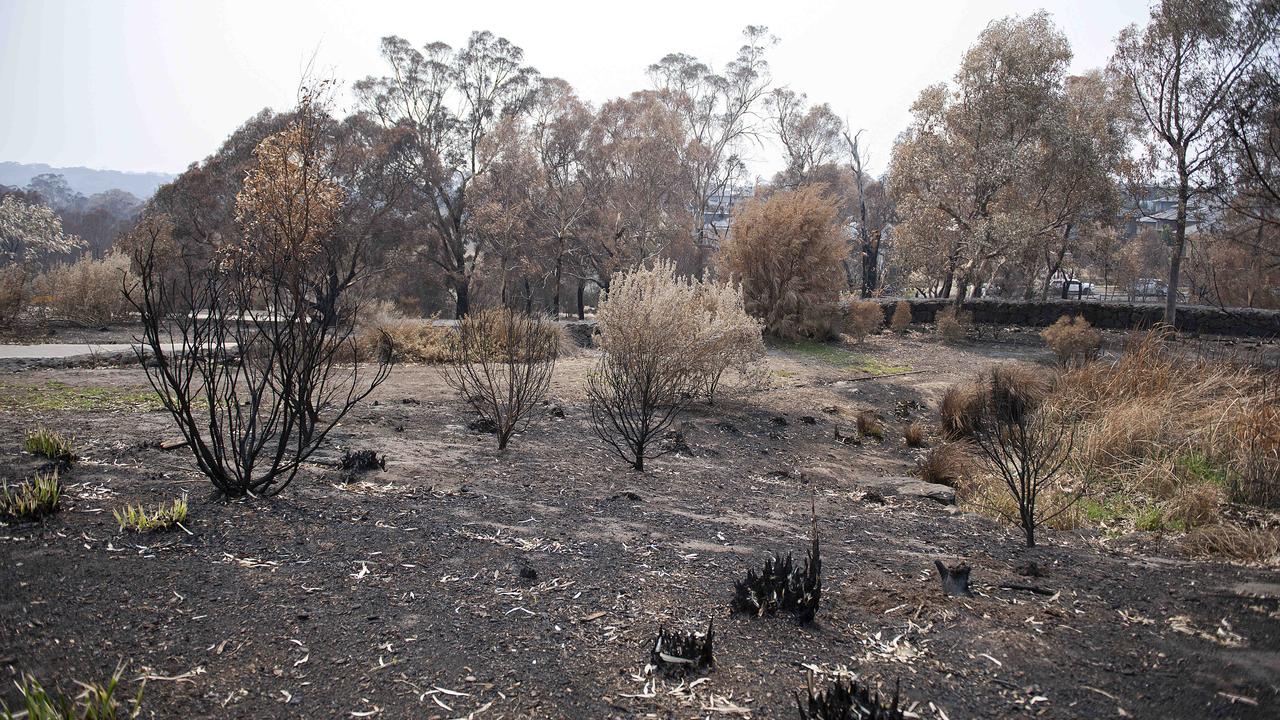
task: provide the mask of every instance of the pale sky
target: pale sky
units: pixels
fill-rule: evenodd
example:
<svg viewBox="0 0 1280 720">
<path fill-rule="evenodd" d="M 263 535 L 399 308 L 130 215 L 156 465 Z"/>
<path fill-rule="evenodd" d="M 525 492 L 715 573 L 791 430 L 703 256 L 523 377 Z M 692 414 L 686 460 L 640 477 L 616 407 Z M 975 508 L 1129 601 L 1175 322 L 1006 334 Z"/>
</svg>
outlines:
<svg viewBox="0 0 1280 720">
<path fill-rule="evenodd" d="M 634 2 L 531 0 L 462 2 L 366 0 L 0 0 L 0 160 L 128 170 L 177 172 L 211 153 L 234 128 L 263 107 L 289 108 L 302 70 L 314 53 L 317 66 L 345 84 L 385 70 L 378 54 L 380 37 L 396 33 L 417 46 L 438 40 L 461 46 L 472 29 L 488 29 L 524 48 L 526 61 L 546 75 L 568 79 L 585 99 L 598 103 L 648 86 L 645 67 L 669 52 L 686 52 L 719 66 L 734 57 L 745 24 L 765 24 L 781 41 L 770 53 L 774 82 L 808 94 L 811 101 L 826 101 L 855 128 L 866 128 L 875 171 L 884 169 L 894 137 L 907 125 L 911 103 L 924 86 L 951 78 L 964 51 L 991 19 L 1047 8 L 1070 40 L 1074 53 L 1073 72 L 1105 65 L 1118 30 L 1147 16 L 1147 0 L 1018 1 L 810 0 L 707 2 L 648 0 Z M 755 149 L 752 170 L 767 176 L 777 169 L 775 149 Z M 346 89 L 338 97 L 351 104 Z"/>
</svg>

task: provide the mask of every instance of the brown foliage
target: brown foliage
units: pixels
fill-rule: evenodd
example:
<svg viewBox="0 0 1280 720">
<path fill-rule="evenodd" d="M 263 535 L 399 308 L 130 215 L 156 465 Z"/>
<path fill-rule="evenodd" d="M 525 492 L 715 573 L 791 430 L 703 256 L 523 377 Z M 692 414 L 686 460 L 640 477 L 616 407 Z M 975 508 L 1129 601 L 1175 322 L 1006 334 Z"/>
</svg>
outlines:
<svg viewBox="0 0 1280 720">
<path fill-rule="evenodd" d="M 972 323 L 972 313 L 965 311 L 958 311 L 950 306 L 938 312 L 935 318 L 936 333 L 946 342 L 951 343 L 960 342 L 967 338 L 969 327 Z"/>
<path fill-rule="evenodd" d="M 841 268 L 848 252 L 843 229 L 837 221 L 837 207 L 819 188 L 805 187 L 794 191 L 777 193 L 766 199 L 756 199 L 746 203 L 738 213 L 721 251 L 721 261 L 728 274 L 741 283 L 747 310 L 764 321 L 766 333 L 791 340 L 805 338 L 826 339 L 833 335 L 839 324 L 839 294 L 844 284 Z"/>
<path fill-rule="evenodd" d="M 1192 530 L 1184 539 L 1183 546 L 1190 555 L 1207 556 L 1221 556 L 1245 562 L 1258 562 L 1274 564 L 1280 559 L 1280 531 L 1273 529 L 1256 529 L 1227 524 L 1214 524 Z"/>
<path fill-rule="evenodd" d="M 85 257 L 72 264 L 54 267 L 37 278 L 34 283 L 37 295 L 45 299 L 45 305 L 55 317 L 90 323 L 102 323 L 121 320 L 134 310 L 124 294 L 123 288 L 134 284 L 129 272 L 130 260 L 122 255 L 114 254 L 100 260 Z"/>
<path fill-rule="evenodd" d="M 870 436 L 882 441 L 885 434 L 885 428 L 883 423 L 876 412 L 872 410 L 863 410 L 856 416 L 856 424 L 859 434 L 864 437 Z"/>
<path fill-rule="evenodd" d="M 978 423 L 984 402 L 983 388 L 975 382 L 965 382 L 952 385 L 945 391 L 939 407 L 940 418 L 944 436 L 954 440 L 970 435 Z"/>
<path fill-rule="evenodd" d="M 932 448 L 917 463 L 916 473 L 923 481 L 952 487 L 956 487 L 968 479 L 972 471 L 973 461 L 964 443 L 943 443 Z"/>
<path fill-rule="evenodd" d="M 884 324 L 884 316 L 883 309 L 880 303 L 868 300 L 853 300 L 848 303 L 844 332 L 860 342 L 869 334 L 877 331 Z"/>
<path fill-rule="evenodd" d="M 912 313 L 910 305 L 906 300 L 897 301 L 890 323 L 890 328 L 897 333 L 904 333 L 912 321 Z"/>
<path fill-rule="evenodd" d="M 910 423 L 904 430 L 904 439 L 907 446 L 915 448 L 922 447 L 925 443 L 927 432 L 925 426 L 919 423 Z"/>
<path fill-rule="evenodd" d="M 1083 316 L 1071 317 L 1064 315 L 1052 325 L 1042 331 L 1041 335 L 1063 364 L 1068 364 L 1082 362 L 1095 359 L 1101 347 L 1101 334 L 1093 328 Z"/>
</svg>

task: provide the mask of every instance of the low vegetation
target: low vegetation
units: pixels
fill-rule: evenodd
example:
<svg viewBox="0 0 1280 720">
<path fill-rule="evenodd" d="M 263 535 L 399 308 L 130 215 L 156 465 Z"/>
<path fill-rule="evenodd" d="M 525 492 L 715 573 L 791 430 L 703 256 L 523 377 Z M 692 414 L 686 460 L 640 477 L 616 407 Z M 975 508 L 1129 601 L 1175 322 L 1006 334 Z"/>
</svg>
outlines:
<svg viewBox="0 0 1280 720">
<path fill-rule="evenodd" d="M 667 675 L 682 675 L 692 672 L 708 669 L 714 665 L 714 632 L 713 621 L 709 621 L 705 634 L 687 631 L 669 631 L 665 628 L 660 628 L 650 652 L 648 667 L 650 672 L 657 670 Z"/>
<path fill-rule="evenodd" d="M 83 691 L 74 697 L 48 690 L 31 675 L 23 675 L 15 684 L 22 699 L 22 705 L 17 709 L 12 709 L 0 702 L 0 720 L 112 720 L 132 720 L 141 716 L 143 694 L 146 682 L 140 684 L 136 695 L 124 703 L 117 697 L 122 671 L 119 667 L 104 684 L 77 682 Z"/>
<path fill-rule="evenodd" d="M 26 452 L 53 460 L 62 466 L 70 466 L 75 459 L 73 440 L 66 438 L 44 426 L 39 426 L 27 432 L 24 442 L 24 448 Z"/>
<path fill-rule="evenodd" d="M 887 698 L 883 699 L 866 685 L 852 678 L 837 677 L 823 689 L 816 688 L 812 671 L 807 675 L 806 698 L 796 697 L 800 720 L 904 720 L 907 716 L 900 707 L 899 694 L 896 689 L 891 702 L 886 703 Z"/>
<path fill-rule="evenodd" d="M 559 349 L 559 336 L 550 320 L 540 315 L 525 315 L 506 308 L 481 310 L 470 314 L 458 321 L 453 358 L 440 368 L 446 382 L 480 417 L 483 422 L 493 427 L 499 450 L 504 450 L 513 434 L 527 427 L 541 409 L 555 366 Z"/>
<path fill-rule="evenodd" d="M 896 333 L 901 334 L 905 332 L 912 322 L 912 312 L 910 304 L 906 300 L 901 300 L 896 303 L 890 322 L 890 328 Z"/>
<path fill-rule="evenodd" d="M 605 444 L 635 469 L 643 471 L 645 459 L 667 454 L 672 448 L 655 450 L 654 444 L 698 395 L 713 395 L 728 364 L 757 358 L 762 351 L 760 326 L 739 312 L 734 289 L 706 288 L 703 283 L 679 277 L 672 263 L 660 262 L 651 267 L 616 275 L 597 312 L 597 346 L 604 352 L 588 379 L 587 391 L 594 430 Z M 707 298 L 716 293 L 721 298 L 712 304 Z"/>
<path fill-rule="evenodd" d="M 61 509 L 62 488 L 58 469 L 48 472 L 38 473 L 29 481 L 20 482 L 15 486 L 10 486 L 7 481 L 0 488 L 0 515 L 9 520 L 20 521 L 32 521 L 39 520 Z"/>
<path fill-rule="evenodd" d="M 859 412 L 856 418 L 856 427 L 861 437 L 870 437 L 882 441 L 885 436 L 885 428 L 884 423 L 879 416 L 874 410 L 864 410 Z"/>
<path fill-rule="evenodd" d="M 1101 348 L 1101 334 L 1091 326 L 1083 316 L 1070 317 L 1063 315 L 1052 325 L 1042 331 L 1041 335 L 1063 364 L 1078 364 L 1096 358 Z"/>
<path fill-rule="evenodd" d="M 148 512 L 142 504 L 125 506 L 119 509 L 113 510 L 113 514 L 122 531 L 127 530 L 141 533 L 180 527 L 188 516 L 188 501 L 186 495 L 172 500 L 169 505 L 160 504 L 152 511 Z"/>
<path fill-rule="evenodd" d="M 953 487 L 960 487 L 971 475 L 974 462 L 967 446 L 961 443 L 948 442 L 931 447 L 917 462 L 916 472 L 923 481 Z"/>
<path fill-rule="evenodd" d="M 913 448 L 923 447 L 926 441 L 927 435 L 927 430 L 924 424 L 913 422 L 907 425 L 904 429 L 904 440 L 907 446 Z"/>
<path fill-rule="evenodd" d="M 935 329 L 938 336 L 947 343 L 956 343 L 965 340 L 968 336 L 969 329 L 972 324 L 972 313 L 965 311 L 959 311 L 953 306 L 949 306 L 937 312 L 935 319 Z"/>
<path fill-rule="evenodd" d="M 811 622 L 816 615 L 821 595 L 821 563 L 819 541 L 815 530 L 811 546 L 802 567 L 795 564 L 790 553 L 783 559 L 775 557 L 766 560 L 761 572 L 757 574 L 755 570 L 748 570 L 746 578 L 735 583 L 735 595 L 731 606 L 734 611 L 756 616 L 771 615 L 780 612 L 793 613 L 803 623 Z"/>
<path fill-rule="evenodd" d="M 857 342 L 861 342 L 869 335 L 879 330 L 884 325 L 884 312 L 880 303 L 868 300 L 850 300 L 847 304 L 844 333 Z"/>
</svg>

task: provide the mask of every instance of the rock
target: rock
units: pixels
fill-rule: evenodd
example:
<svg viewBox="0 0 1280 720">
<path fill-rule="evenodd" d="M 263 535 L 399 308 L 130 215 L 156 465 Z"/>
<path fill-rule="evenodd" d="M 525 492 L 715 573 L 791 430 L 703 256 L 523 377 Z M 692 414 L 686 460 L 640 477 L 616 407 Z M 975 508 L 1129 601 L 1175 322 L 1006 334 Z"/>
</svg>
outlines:
<svg viewBox="0 0 1280 720">
<path fill-rule="evenodd" d="M 929 499 L 940 503 L 949 505 L 955 503 L 955 492 L 954 488 L 927 482 L 911 477 L 852 477 L 850 481 L 869 492 L 873 490 L 879 492 L 884 497 L 899 495 Z"/>
</svg>

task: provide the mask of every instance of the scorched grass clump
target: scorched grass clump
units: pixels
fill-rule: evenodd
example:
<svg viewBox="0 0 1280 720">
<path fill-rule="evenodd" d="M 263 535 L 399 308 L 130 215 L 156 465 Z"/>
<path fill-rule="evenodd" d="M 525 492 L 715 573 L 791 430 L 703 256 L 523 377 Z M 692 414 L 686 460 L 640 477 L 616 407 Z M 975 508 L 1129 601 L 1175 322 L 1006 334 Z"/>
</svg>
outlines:
<svg viewBox="0 0 1280 720">
<path fill-rule="evenodd" d="M 757 616 L 772 615 L 781 612 L 791 612 L 803 623 L 812 622 L 818 609 L 821 593 L 821 563 L 819 541 L 816 531 L 803 566 L 796 565 L 790 553 L 783 559 L 776 557 L 767 559 L 760 573 L 749 569 L 746 578 L 735 583 L 735 596 L 731 606 L 735 611 Z"/>
</svg>

